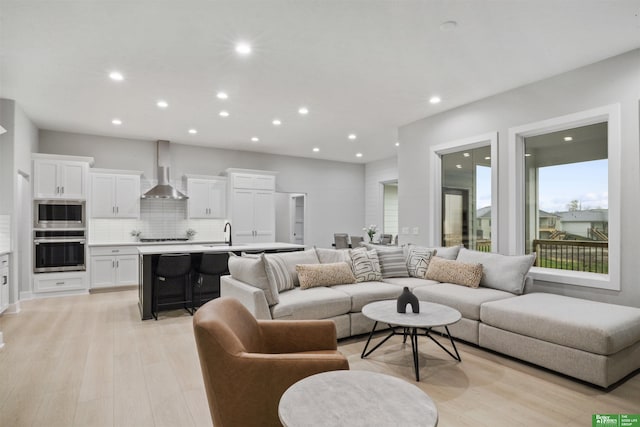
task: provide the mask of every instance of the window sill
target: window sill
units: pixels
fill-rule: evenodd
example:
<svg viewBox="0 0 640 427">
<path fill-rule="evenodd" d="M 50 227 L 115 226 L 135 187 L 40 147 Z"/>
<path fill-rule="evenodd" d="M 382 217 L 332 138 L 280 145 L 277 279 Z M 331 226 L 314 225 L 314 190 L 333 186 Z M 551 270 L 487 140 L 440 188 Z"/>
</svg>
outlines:
<svg viewBox="0 0 640 427">
<path fill-rule="evenodd" d="M 529 272 L 529 276 L 536 280 L 555 283 L 611 290 L 620 290 L 619 283 L 613 283 L 609 274 L 602 274 L 586 272 L 573 271 L 536 267 L 532 267 Z"/>
</svg>

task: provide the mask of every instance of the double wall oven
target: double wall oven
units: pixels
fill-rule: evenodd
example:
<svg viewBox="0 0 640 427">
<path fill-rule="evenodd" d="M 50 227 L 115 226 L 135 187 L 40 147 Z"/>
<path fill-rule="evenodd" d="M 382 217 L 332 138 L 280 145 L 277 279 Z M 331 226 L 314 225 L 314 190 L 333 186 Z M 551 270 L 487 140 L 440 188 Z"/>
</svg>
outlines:
<svg viewBox="0 0 640 427">
<path fill-rule="evenodd" d="M 35 200 L 34 205 L 34 237 L 33 241 L 34 253 L 34 273 L 73 271 L 86 271 L 86 242 L 85 201 L 55 200 Z"/>
</svg>

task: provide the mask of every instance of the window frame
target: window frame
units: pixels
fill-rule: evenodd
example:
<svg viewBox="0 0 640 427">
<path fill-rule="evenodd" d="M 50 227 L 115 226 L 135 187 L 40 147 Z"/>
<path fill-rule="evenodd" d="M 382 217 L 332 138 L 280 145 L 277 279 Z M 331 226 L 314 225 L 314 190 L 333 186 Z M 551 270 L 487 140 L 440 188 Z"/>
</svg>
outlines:
<svg viewBox="0 0 640 427">
<path fill-rule="evenodd" d="M 442 155 L 489 146 L 491 155 L 491 248 L 493 253 L 499 253 L 498 242 L 498 164 L 498 132 L 495 131 L 458 140 L 451 141 L 431 147 L 431 162 L 432 180 L 430 208 L 430 214 L 433 219 L 430 223 L 430 246 L 441 246 L 442 238 Z"/>
<path fill-rule="evenodd" d="M 530 275 L 533 279 L 562 285 L 571 285 L 612 290 L 620 290 L 621 206 L 621 143 L 620 120 L 620 104 L 613 104 L 511 128 L 508 132 L 508 192 L 510 201 L 508 214 L 509 226 L 508 253 L 512 255 L 524 255 L 525 233 L 525 169 L 524 142 L 525 138 L 607 121 L 608 127 L 607 145 L 608 172 L 608 202 L 609 234 L 608 247 L 609 259 L 608 274 L 575 271 L 538 267 L 531 267 Z"/>
</svg>

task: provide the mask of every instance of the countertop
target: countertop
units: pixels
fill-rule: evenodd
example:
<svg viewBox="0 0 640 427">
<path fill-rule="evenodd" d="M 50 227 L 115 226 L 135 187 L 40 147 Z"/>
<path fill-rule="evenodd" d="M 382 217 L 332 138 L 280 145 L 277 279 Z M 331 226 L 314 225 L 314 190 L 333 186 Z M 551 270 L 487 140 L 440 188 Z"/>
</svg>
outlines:
<svg viewBox="0 0 640 427">
<path fill-rule="evenodd" d="M 5 255 L 11 254 L 11 250 L 7 249 L 8 250 L 0 250 L 0 256 Z"/>
<path fill-rule="evenodd" d="M 293 244 L 289 243 L 274 242 L 272 243 L 261 243 L 241 244 L 230 246 L 223 244 L 215 244 L 211 245 L 203 244 L 182 244 L 160 245 L 139 246 L 138 250 L 141 255 L 147 255 L 169 253 L 190 253 L 217 252 L 221 253 L 233 251 L 258 251 L 288 249 L 305 249 L 304 245 Z"/>
<path fill-rule="evenodd" d="M 193 245 L 219 244 L 223 244 L 225 242 L 217 241 L 210 241 L 202 240 L 200 241 L 180 241 L 148 242 L 131 241 L 121 242 L 89 242 L 88 245 L 90 247 L 97 247 L 120 246 L 156 246 Z"/>
</svg>

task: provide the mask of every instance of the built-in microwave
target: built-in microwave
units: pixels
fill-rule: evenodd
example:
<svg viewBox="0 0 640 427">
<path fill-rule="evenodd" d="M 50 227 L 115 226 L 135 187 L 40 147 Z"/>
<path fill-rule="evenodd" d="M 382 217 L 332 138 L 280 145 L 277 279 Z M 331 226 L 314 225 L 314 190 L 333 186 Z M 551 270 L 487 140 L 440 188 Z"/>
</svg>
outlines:
<svg viewBox="0 0 640 427">
<path fill-rule="evenodd" d="M 34 228 L 38 229 L 51 228 L 85 228 L 85 201 L 57 200 L 36 200 L 34 203 Z"/>
</svg>

